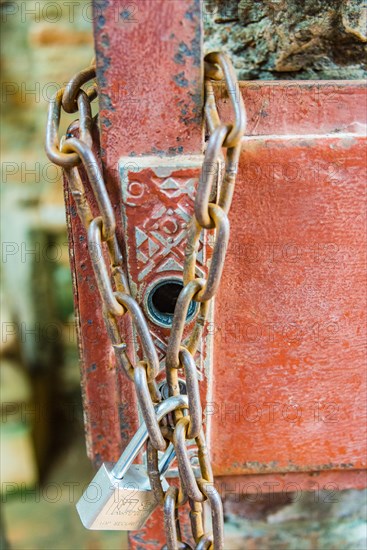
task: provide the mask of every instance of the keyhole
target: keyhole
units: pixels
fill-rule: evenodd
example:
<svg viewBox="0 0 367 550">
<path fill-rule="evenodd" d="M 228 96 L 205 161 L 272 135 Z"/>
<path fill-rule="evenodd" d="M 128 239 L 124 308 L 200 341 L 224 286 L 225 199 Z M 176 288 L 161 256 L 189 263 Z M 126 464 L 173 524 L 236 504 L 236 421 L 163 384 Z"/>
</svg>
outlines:
<svg viewBox="0 0 367 550">
<path fill-rule="evenodd" d="M 172 282 L 167 282 L 157 287 L 153 292 L 152 297 L 152 303 L 156 310 L 162 314 L 167 315 L 173 315 L 176 303 L 179 295 L 182 289 L 182 285 L 180 283 Z"/>
<path fill-rule="evenodd" d="M 176 303 L 179 295 L 184 285 L 179 280 L 171 279 L 167 279 L 156 284 L 151 290 L 148 296 L 147 305 L 150 316 L 156 323 L 162 326 L 171 326 Z M 192 301 L 188 309 L 187 321 L 191 320 L 196 311 L 196 304 Z"/>
</svg>

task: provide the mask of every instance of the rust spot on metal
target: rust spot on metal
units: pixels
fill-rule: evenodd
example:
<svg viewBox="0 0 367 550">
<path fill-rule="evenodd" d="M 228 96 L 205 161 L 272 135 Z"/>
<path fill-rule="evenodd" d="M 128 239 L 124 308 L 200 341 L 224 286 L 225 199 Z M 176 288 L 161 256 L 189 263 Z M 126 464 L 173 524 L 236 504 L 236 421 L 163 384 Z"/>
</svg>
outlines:
<svg viewBox="0 0 367 550">
<path fill-rule="evenodd" d="M 183 71 L 173 76 L 173 79 L 174 81 L 179 87 L 184 88 L 188 88 L 189 83 L 186 77 L 185 76 L 185 72 Z"/>
<path fill-rule="evenodd" d="M 193 53 L 184 42 L 180 42 L 178 49 L 178 52 L 175 54 L 174 59 L 177 64 L 184 65 L 186 64 L 186 57 L 190 57 L 194 54 Z"/>
<path fill-rule="evenodd" d="M 112 126 L 112 124 L 110 120 L 107 116 L 103 116 L 101 117 L 100 118 L 100 123 L 106 128 L 108 128 Z"/>
</svg>

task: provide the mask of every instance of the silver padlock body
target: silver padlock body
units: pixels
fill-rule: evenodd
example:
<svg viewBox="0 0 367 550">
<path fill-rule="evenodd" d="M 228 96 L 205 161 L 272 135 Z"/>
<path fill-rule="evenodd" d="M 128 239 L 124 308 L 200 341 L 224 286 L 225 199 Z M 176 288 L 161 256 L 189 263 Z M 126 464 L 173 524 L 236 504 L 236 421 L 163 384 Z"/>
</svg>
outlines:
<svg viewBox="0 0 367 550">
<path fill-rule="evenodd" d="M 77 510 L 84 527 L 91 530 L 117 530 L 128 531 L 141 529 L 157 505 L 146 473 L 146 469 L 143 465 L 135 464 L 130 467 L 123 479 L 119 480 L 112 475 L 111 471 L 114 465 L 113 463 L 104 463 L 101 467 L 76 505 Z M 163 478 L 162 485 L 164 490 L 168 490 L 169 484 Z"/>
</svg>

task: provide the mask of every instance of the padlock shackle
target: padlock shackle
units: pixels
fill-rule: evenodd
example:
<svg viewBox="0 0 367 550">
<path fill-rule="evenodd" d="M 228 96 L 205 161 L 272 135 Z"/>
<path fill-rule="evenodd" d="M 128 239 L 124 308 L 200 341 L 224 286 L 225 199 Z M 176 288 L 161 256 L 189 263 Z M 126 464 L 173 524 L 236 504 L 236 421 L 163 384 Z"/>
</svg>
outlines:
<svg viewBox="0 0 367 550">
<path fill-rule="evenodd" d="M 148 438 L 148 432 L 145 422 L 139 428 L 136 433 L 127 446 L 120 458 L 116 463 L 110 473 L 117 479 L 122 479 L 128 470 L 144 444 Z M 155 407 L 156 415 L 158 422 L 165 416 L 176 409 L 183 408 L 188 408 L 188 397 L 185 395 L 180 394 L 180 395 L 170 397 L 160 403 Z"/>
<path fill-rule="evenodd" d="M 158 468 L 160 476 L 164 476 L 165 472 L 166 473 L 173 461 L 176 457 L 176 452 L 174 447 L 172 443 L 171 443 L 159 461 Z"/>
</svg>

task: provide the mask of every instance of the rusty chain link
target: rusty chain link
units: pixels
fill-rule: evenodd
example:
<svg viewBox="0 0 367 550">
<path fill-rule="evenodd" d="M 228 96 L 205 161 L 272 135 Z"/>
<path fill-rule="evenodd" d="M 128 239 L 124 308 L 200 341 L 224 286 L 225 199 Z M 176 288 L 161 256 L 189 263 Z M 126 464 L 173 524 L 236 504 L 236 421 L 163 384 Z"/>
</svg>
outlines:
<svg viewBox="0 0 367 550">
<path fill-rule="evenodd" d="M 186 381 L 188 408 L 185 412 L 177 410 L 161 423 L 157 418 L 155 406 L 162 399 L 156 383 L 159 367 L 158 357 L 147 322 L 139 305 L 130 292 L 123 258 L 116 234 L 116 218 L 105 184 L 100 164 L 93 149 L 91 103 L 97 96 L 95 63 L 74 76 L 65 87 L 58 91 L 50 104 L 46 133 L 46 152 L 51 161 L 63 168 L 79 216 L 88 236 L 88 249 L 102 303 L 103 316 L 108 334 L 118 362 L 134 382 L 140 409 L 148 430 L 147 458 L 148 474 L 157 502 L 164 503 L 165 531 L 168 550 L 191 549 L 189 545 L 182 541 L 178 517 L 178 507 L 188 501 L 192 533 L 197 549 L 222 550 L 224 545 L 222 503 L 214 484 L 213 476 L 203 428 L 203 418 L 195 356 L 203 332 L 211 301 L 218 289 L 226 255 L 230 231 L 228 213 L 232 200 L 241 149 L 241 141 L 246 125 L 246 112 L 233 66 L 225 53 L 213 52 L 205 56 L 205 118 L 210 135 L 207 145 L 194 207 L 194 214 L 188 226 L 183 273 L 184 286 L 176 302 L 166 354 L 166 378 L 170 397 L 180 393 L 179 372 Z M 158 470 L 158 452 L 166 449 L 169 441 L 173 442 L 176 452 L 180 484 L 180 489 L 173 486 L 164 494 Z M 128 313 L 141 345 L 143 358 L 135 364 L 128 358 L 127 347 L 119 328 L 119 319 Z M 213 254 L 206 279 L 199 278 L 196 260 L 200 237 L 203 231 L 213 231 Z M 234 121 L 222 123 L 217 109 L 213 81 L 223 80 L 234 114 Z M 71 125 L 66 136 L 59 138 L 61 109 L 68 113 L 79 112 L 79 123 Z M 191 335 L 183 341 L 188 309 L 192 301 L 200 303 Z M 98 208 L 98 214 L 94 215 L 86 194 L 80 173 L 82 167 L 86 174 Z M 205 531 L 204 510 L 209 506 L 211 510 L 212 532 Z M 224 174 L 218 185 L 218 167 L 224 160 L 223 149 L 226 150 Z M 196 448 L 198 467 L 191 461 L 188 446 Z M 92 81 L 88 91 L 82 88 Z"/>
<path fill-rule="evenodd" d="M 229 223 L 227 214 L 231 205 L 241 149 L 241 140 L 246 126 L 246 112 L 234 70 L 230 61 L 224 54 L 215 52 L 207 55 L 205 59 L 205 90 L 206 94 L 205 111 L 207 126 L 210 133 L 194 205 L 194 215 L 188 227 L 183 274 L 184 287 L 177 300 L 166 356 L 166 375 L 170 396 L 179 394 L 178 372 L 184 369 L 187 386 L 189 409 L 189 415 L 184 417 L 180 414 L 176 414 L 173 441 L 176 451 L 182 494 L 188 497 L 191 510 L 190 515 L 193 536 L 198 549 L 223 549 L 224 540 L 223 529 L 223 516 L 221 499 L 213 484 L 213 477 L 202 428 L 201 405 L 196 386 L 192 384 L 192 375 L 195 364 L 195 355 L 198 339 L 198 328 L 203 326 L 209 303 L 216 293 L 221 279 L 229 238 Z M 197 277 L 196 259 L 201 233 L 206 230 L 214 231 L 213 253 L 208 274 L 205 280 Z M 234 124 L 222 123 L 217 110 L 213 85 L 210 79 L 221 80 L 223 76 L 234 113 Z M 186 321 L 186 316 L 191 299 L 200 303 L 200 319 L 195 326 L 185 345 L 182 339 Z M 196 520 L 208 502 L 210 506 L 213 528 L 211 533 L 203 533 L 203 522 L 199 525 Z M 198 455 L 200 474 L 196 472 L 191 463 L 187 447 L 187 440 L 195 441 Z M 227 149 L 224 174 L 218 190 L 215 189 L 219 163 L 223 160 L 223 148 Z M 216 191 L 217 198 L 214 202 L 212 198 Z M 167 547 L 171 550 L 175 548 L 167 543 Z"/>
</svg>

